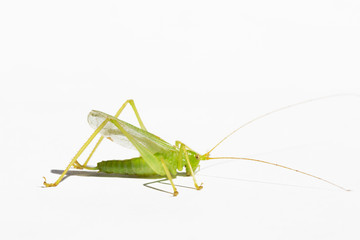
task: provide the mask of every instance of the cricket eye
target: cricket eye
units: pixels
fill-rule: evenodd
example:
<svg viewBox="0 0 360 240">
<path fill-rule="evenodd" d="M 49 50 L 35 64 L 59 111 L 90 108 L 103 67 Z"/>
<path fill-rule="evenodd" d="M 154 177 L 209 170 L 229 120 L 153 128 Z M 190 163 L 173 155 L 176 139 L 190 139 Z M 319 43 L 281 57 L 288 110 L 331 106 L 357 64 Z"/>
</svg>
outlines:
<svg viewBox="0 0 360 240">
<path fill-rule="evenodd" d="M 198 161 L 200 157 L 199 154 L 196 154 L 195 156 Z"/>
</svg>

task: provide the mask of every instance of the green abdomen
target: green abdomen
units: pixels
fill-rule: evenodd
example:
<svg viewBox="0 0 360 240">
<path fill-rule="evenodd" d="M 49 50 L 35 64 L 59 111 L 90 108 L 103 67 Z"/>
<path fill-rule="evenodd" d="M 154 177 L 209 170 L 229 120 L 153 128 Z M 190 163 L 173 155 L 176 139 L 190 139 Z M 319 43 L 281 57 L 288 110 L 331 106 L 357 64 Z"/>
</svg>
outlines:
<svg viewBox="0 0 360 240">
<path fill-rule="evenodd" d="M 157 175 L 145 162 L 141 157 L 137 157 L 139 158 L 135 158 L 126 160 L 113 160 L 98 162 L 97 164 L 97 168 L 98 168 L 100 172 L 111 173 L 116 173 L 125 175 L 144 176 L 144 177 L 149 176 L 153 176 Z"/>
</svg>

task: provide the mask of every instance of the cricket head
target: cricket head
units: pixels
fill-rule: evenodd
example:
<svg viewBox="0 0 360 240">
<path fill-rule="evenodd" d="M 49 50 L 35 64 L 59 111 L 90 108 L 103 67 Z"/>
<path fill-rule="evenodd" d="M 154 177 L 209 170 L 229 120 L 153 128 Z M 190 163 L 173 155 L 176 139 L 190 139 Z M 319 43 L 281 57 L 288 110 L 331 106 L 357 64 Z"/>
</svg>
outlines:
<svg viewBox="0 0 360 240">
<path fill-rule="evenodd" d="M 187 150 L 187 155 L 189 159 L 190 164 L 193 170 L 195 171 L 198 167 L 201 160 L 209 160 L 208 155 L 202 155 L 192 150 Z M 185 158 L 184 161 L 186 161 Z"/>
</svg>

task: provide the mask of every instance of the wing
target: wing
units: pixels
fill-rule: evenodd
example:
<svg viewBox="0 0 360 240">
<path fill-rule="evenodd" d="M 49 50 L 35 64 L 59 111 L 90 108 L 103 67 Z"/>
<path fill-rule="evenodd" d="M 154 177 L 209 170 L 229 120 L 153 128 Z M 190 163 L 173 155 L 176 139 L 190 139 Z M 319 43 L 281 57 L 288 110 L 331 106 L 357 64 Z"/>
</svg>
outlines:
<svg viewBox="0 0 360 240">
<path fill-rule="evenodd" d="M 147 149 L 152 154 L 160 152 L 168 151 L 172 151 L 176 150 L 174 146 L 153 134 L 139 128 L 105 113 L 98 111 L 93 110 L 89 113 L 88 117 L 88 121 L 91 127 L 95 129 L 107 118 L 115 120 L 127 134 L 126 135 L 131 136 L 134 141 L 136 141 L 136 145 L 131 141 L 129 139 L 120 129 L 111 122 L 108 122 L 105 126 L 100 132 L 101 135 L 107 138 L 109 138 L 113 141 L 125 147 L 129 148 L 138 149 L 139 145 Z"/>
</svg>

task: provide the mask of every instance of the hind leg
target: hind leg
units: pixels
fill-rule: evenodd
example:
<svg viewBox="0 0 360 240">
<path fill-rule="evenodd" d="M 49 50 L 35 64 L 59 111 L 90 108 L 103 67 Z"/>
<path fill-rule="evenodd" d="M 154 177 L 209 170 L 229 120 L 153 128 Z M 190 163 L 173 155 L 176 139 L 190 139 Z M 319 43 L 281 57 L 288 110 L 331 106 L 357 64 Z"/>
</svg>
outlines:
<svg viewBox="0 0 360 240">
<path fill-rule="evenodd" d="M 114 117 L 118 118 L 121 113 L 125 108 L 127 105 L 129 103 L 132 108 L 136 117 L 141 128 L 141 129 L 146 130 L 146 129 L 141 119 L 137 109 L 135 105 L 134 100 L 130 99 L 124 103 L 116 113 L 114 116 Z M 92 156 L 96 150 L 103 140 L 104 138 L 105 137 L 101 136 L 91 152 L 86 160 L 82 166 L 78 161 L 76 161 L 74 162 L 73 167 L 77 169 L 82 169 L 86 167 Z"/>
<path fill-rule="evenodd" d="M 47 187 L 54 187 L 58 185 L 61 181 L 67 172 L 71 167 L 76 162 L 79 157 L 83 152 L 96 136 L 109 121 L 107 118 L 93 133 L 88 139 L 85 143 L 79 150 L 73 158 L 72 160 L 64 171 L 57 180 L 56 182 L 52 183 L 48 183 L 46 182 L 46 178 L 44 177 L 45 180 L 43 184 Z"/>
</svg>

